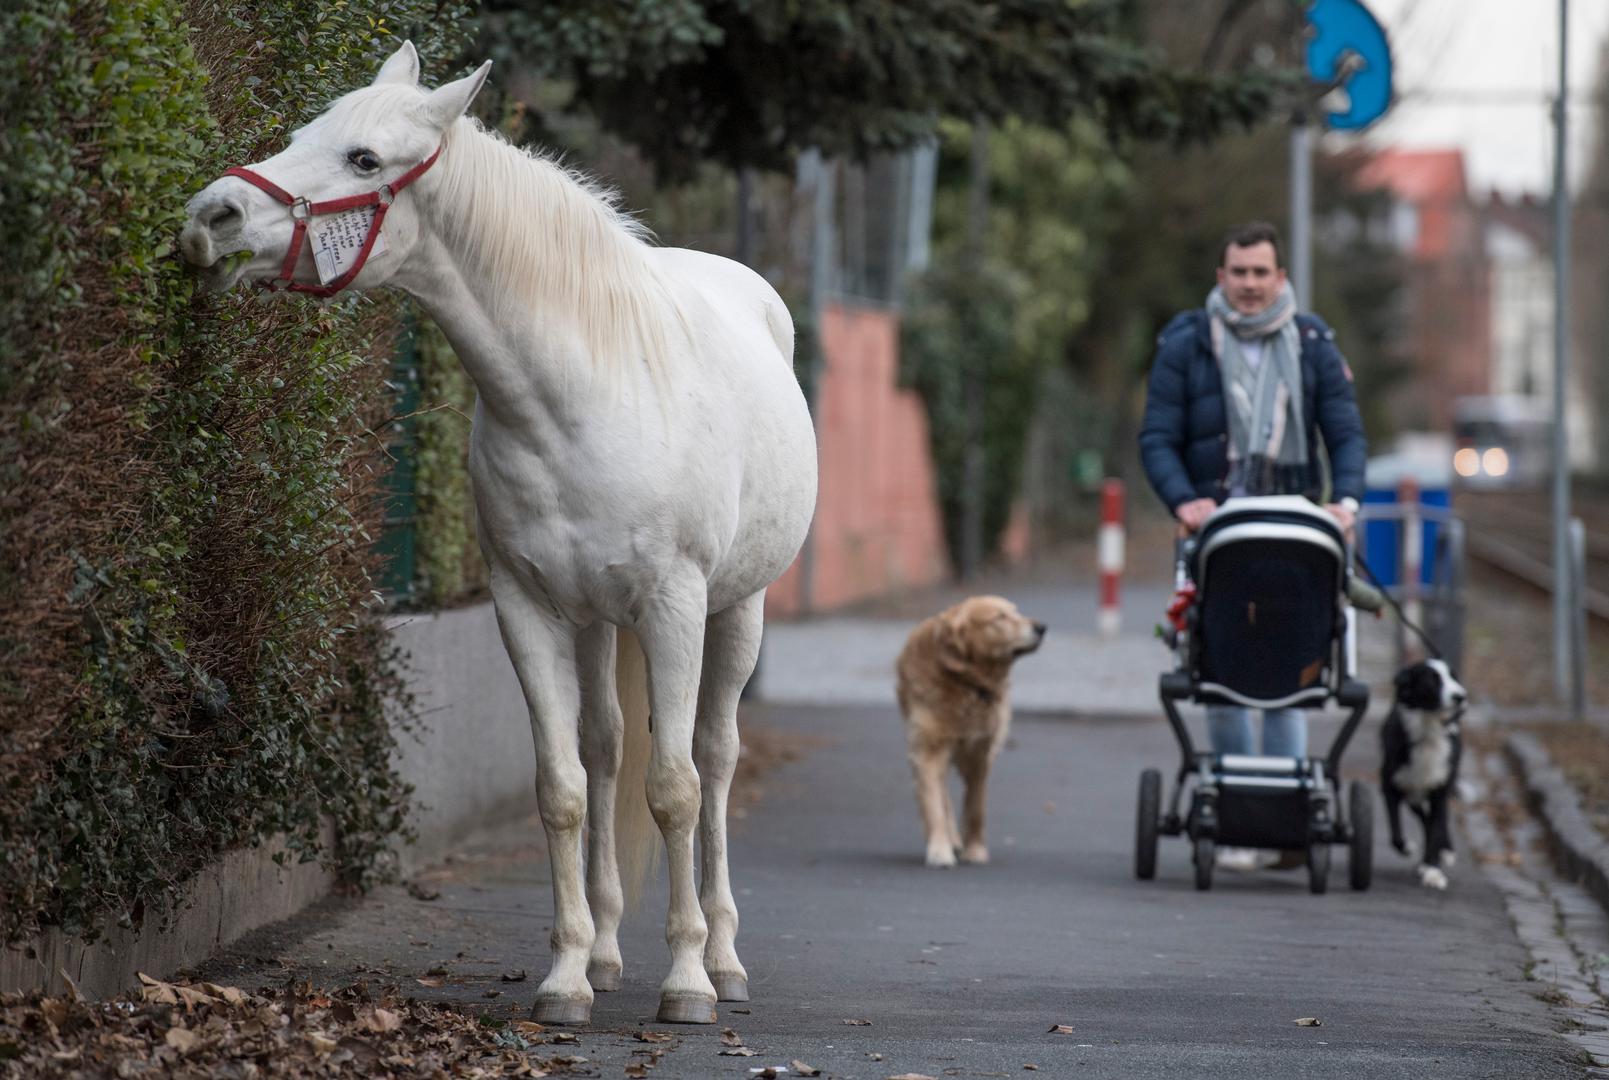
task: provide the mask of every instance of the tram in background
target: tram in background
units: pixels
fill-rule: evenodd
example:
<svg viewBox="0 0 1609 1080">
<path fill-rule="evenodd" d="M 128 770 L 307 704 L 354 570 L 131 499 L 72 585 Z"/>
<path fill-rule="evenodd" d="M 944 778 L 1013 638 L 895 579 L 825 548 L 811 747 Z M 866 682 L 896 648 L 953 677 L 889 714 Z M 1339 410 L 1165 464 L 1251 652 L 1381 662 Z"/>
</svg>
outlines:
<svg viewBox="0 0 1609 1080">
<path fill-rule="evenodd" d="M 1462 397 L 1453 402 L 1453 471 L 1455 485 L 1472 490 L 1527 489 L 1542 487 L 1552 474 L 1552 412 L 1541 398 L 1513 395 Z"/>
</svg>

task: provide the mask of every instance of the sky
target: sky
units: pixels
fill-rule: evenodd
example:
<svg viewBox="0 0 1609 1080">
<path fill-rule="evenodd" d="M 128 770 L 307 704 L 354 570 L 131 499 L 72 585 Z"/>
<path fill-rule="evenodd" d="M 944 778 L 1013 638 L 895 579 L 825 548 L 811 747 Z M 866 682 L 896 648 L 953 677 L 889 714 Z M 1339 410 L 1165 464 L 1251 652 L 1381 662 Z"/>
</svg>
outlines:
<svg viewBox="0 0 1609 1080">
<path fill-rule="evenodd" d="M 1364 138 L 1373 146 L 1397 145 L 1422 149 L 1462 147 L 1471 191 L 1480 195 L 1493 188 L 1508 195 L 1552 190 L 1554 144 L 1549 106 L 1558 86 L 1558 0 L 1364 0 L 1386 29 L 1393 51 L 1396 99 L 1390 112 Z M 1609 33 L 1609 0 L 1570 0 L 1570 158 L 1572 182 L 1576 184 L 1595 135 L 1595 109 L 1587 100 L 1597 78 L 1602 48 Z"/>
</svg>

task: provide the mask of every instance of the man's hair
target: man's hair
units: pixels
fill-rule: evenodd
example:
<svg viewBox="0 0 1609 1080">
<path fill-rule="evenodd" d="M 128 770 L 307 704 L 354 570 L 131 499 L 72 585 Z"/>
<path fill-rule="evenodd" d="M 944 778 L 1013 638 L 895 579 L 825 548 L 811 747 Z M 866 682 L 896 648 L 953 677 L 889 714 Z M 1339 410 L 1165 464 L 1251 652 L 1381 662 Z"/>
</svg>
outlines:
<svg viewBox="0 0 1609 1080">
<path fill-rule="evenodd" d="M 1273 224 L 1263 221 L 1256 221 L 1235 226 L 1227 232 L 1220 253 L 1219 267 L 1226 266 L 1228 249 L 1232 246 L 1245 248 L 1266 242 L 1272 245 L 1276 259 L 1276 267 L 1284 269 L 1279 232 Z"/>
</svg>

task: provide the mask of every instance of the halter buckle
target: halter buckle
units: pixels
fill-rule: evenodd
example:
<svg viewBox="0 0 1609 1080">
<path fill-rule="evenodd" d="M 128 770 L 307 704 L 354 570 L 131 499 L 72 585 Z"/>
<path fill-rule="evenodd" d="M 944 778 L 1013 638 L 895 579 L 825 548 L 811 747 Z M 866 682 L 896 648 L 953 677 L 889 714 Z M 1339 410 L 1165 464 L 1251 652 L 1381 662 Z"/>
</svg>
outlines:
<svg viewBox="0 0 1609 1080">
<path fill-rule="evenodd" d="M 378 205 L 383 208 L 388 208 L 394 202 L 395 194 L 390 184 L 385 184 L 380 187 L 376 193 Z"/>
<path fill-rule="evenodd" d="M 310 201 L 305 197 L 298 197 L 292 204 L 290 208 L 291 217 L 295 220 L 310 220 L 312 213 Z"/>
</svg>

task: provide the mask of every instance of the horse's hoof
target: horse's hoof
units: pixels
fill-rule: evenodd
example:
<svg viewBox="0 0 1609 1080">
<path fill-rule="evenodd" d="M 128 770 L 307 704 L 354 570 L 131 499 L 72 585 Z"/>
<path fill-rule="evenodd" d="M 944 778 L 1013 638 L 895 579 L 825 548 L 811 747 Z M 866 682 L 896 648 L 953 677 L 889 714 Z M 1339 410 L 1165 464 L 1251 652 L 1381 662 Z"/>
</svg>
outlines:
<svg viewBox="0 0 1609 1080">
<path fill-rule="evenodd" d="M 715 1024 L 717 1020 L 714 1002 L 700 996 L 680 995 L 662 995 L 656 1022 L 663 1023 L 704 1024 Z"/>
<path fill-rule="evenodd" d="M 710 977 L 715 988 L 718 1001 L 727 1002 L 745 1002 L 750 1000 L 746 977 L 738 974 L 720 974 L 712 973 Z"/>
<path fill-rule="evenodd" d="M 620 988 L 622 972 L 621 968 L 592 965 L 587 968 L 587 980 L 594 991 L 603 992 L 611 992 L 616 991 Z"/>
<path fill-rule="evenodd" d="M 542 1024 L 561 1025 L 586 1025 L 590 1019 L 591 1002 L 583 999 L 563 998 L 539 999 L 533 1004 L 530 1015 L 531 1020 Z"/>
</svg>

